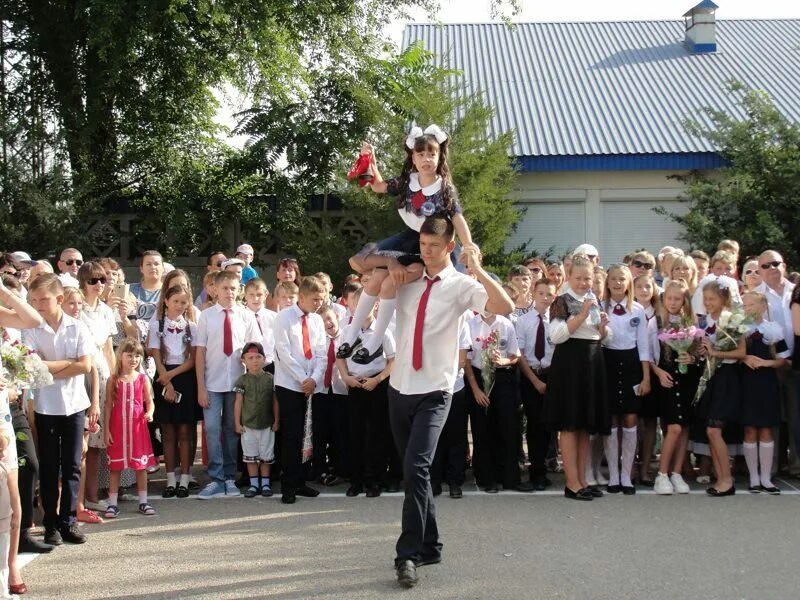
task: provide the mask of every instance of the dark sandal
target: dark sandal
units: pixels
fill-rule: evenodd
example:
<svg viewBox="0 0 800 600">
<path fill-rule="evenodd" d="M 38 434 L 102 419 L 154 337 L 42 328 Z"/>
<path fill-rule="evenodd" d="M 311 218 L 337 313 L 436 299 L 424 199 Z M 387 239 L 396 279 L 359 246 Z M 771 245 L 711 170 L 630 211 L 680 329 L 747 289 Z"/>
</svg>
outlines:
<svg viewBox="0 0 800 600">
<path fill-rule="evenodd" d="M 187 498 L 189 495 L 189 489 L 185 486 L 178 486 L 176 493 L 176 497 L 179 498 Z"/>
<path fill-rule="evenodd" d="M 167 486 L 162 493 L 162 498 L 172 498 L 176 496 L 176 487 L 174 486 Z"/>
<path fill-rule="evenodd" d="M 154 507 L 149 503 L 140 503 L 138 511 L 143 515 L 148 516 L 152 516 L 156 514 Z"/>
</svg>

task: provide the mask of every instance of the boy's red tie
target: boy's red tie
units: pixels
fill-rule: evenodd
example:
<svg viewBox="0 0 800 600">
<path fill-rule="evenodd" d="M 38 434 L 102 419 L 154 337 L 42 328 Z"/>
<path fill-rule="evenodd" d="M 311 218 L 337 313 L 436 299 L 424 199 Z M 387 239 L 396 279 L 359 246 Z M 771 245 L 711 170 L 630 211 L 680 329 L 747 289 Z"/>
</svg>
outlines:
<svg viewBox="0 0 800 600">
<path fill-rule="evenodd" d="M 328 361 L 325 372 L 324 377 L 324 388 L 330 388 L 332 383 L 332 376 L 334 364 L 336 360 L 334 349 L 334 340 L 332 337 L 329 342 L 328 353 Z"/>
<path fill-rule="evenodd" d="M 223 309 L 225 314 L 224 323 L 224 327 L 223 350 L 226 356 L 230 356 L 233 351 L 232 328 L 230 316 L 230 309 Z"/>
<path fill-rule="evenodd" d="M 259 313 L 255 313 L 255 319 L 259 329 L 259 331 L 262 335 L 263 337 L 263 330 L 260 318 L 258 314 Z"/>
<path fill-rule="evenodd" d="M 426 281 L 427 286 L 420 299 L 417 312 L 415 326 L 412 351 L 412 365 L 415 371 L 422 369 L 422 341 L 424 321 L 426 308 L 433 284 L 441 280 L 437 275 L 434 279 L 427 278 Z"/>
<path fill-rule="evenodd" d="M 302 336 L 303 352 L 306 359 L 312 359 L 312 353 L 307 319 L 307 315 L 303 314 L 301 318 L 302 330 Z"/>
</svg>

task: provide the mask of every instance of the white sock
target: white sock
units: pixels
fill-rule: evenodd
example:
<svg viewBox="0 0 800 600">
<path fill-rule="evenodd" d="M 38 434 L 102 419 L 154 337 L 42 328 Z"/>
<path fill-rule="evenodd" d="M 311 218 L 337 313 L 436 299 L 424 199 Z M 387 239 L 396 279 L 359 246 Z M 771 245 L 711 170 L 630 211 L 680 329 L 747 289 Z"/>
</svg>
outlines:
<svg viewBox="0 0 800 600">
<path fill-rule="evenodd" d="M 167 472 L 167 486 L 170 487 L 175 487 L 176 485 L 176 474 L 173 472 Z"/>
<path fill-rule="evenodd" d="M 761 442 L 759 445 L 760 463 L 761 471 L 760 481 L 762 486 L 767 487 L 773 487 L 771 480 L 771 469 L 774 452 L 774 442 Z"/>
<path fill-rule="evenodd" d="M 190 481 L 190 475 L 186 474 L 182 474 L 180 477 L 180 486 L 187 487 L 187 489 Z"/>
<path fill-rule="evenodd" d="M 628 487 L 632 487 L 631 474 L 635 457 L 638 438 L 637 434 L 638 426 L 630 428 L 623 428 L 621 455 L 621 471 L 620 475 L 621 485 Z"/>
<path fill-rule="evenodd" d="M 354 316 L 352 322 L 344 331 L 343 343 L 346 343 L 352 346 L 357 338 L 362 326 L 368 315 L 369 315 L 378 299 L 378 296 L 373 296 L 363 291 L 359 298 Z"/>
<path fill-rule="evenodd" d="M 108 504 L 114 506 L 118 505 L 118 493 L 109 493 L 109 495 Z"/>
<path fill-rule="evenodd" d="M 750 486 L 758 486 L 760 483 L 758 467 L 759 466 L 758 455 L 758 447 L 757 443 L 749 443 L 745 442 L 743 445 L 743 451 L 750 478 Z"/>
<path fill-rule="evenodd" d="M 618 428 L 612 427 L 610 436 L 604 436 L 604 449 L 609 471 L 609 486 L 620 485 L 619 458 Z"/>
<path fill-rule="evenodd" d="M 148 499 L 148 495 L 147 490 L 141 491 L 142 490 L 138 491 L 139 503 L 143 504 L 147 503 Z"/>
<path fill-rule="evenodd" d="M 256 476 L 252 476 L 248 479 L 250 479 L 250 485 L 253 487 L 258 488 L 259 486 L 259 479 L 257 475 Z"/>
<path fill-rule="evenodd" d="M 373 333 L 370 338 L 364 346 L 371 355 L 381 346 L 387 329 L 395 312 L 396 304 L 396 298 L 389 299 L 381 299 L 379 304 L 377 316 L 375 322 L 375 328 Z M 359 299 L 359 307 L 361 301 Z"/>
</svg>

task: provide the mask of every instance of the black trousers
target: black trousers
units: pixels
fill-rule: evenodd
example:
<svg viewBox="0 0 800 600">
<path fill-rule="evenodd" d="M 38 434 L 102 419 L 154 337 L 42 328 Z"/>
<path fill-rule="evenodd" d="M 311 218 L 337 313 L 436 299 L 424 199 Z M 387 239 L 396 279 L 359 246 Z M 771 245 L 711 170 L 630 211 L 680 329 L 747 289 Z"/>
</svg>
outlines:
<svg viewBox="0 0 800 600">
<path fill-rule="evenodd" d="M 430 480 L 430 471 L 439 438 L 450 408 L 451 394 L 445 391 L 435 391 L 424 394 L 404 395 L 389 386 L 389 409 L 392 432 L 403 465 L 404 495 L 402 514 L 402 532 L 397 542 L 395 565 L 407 560 L 441 556 L 442 545 L 439 538 L 434 501 Z"/>
<path fill-rule="evenodd" d="M 347 398 L 349 430 L 348 444 L 350 449 L 351 479 L 352 483 L 380 484 L 385 477 L 399 482 L 402 476 L 399 458 L 393 444 L 389 419 L 388 380 L 384 380 L 372 391 L 356 388 L 349 389 Z"/>
<path fill-rule="evenodd" d="M 466 388 L 461 389 L 453 394 L 450 409 L 437 448 L 431 472 L 431 481 L 439 483 L 445 481 L 450 485 L 463 485 L 465 477 L 466 455 L 468 442 L 467 427 Z"/>
<path fill-rule="evenodd" d="M 19 467 L 18 474 L 21 508 L 21 529 L 30 529 L 33 524 L 33 506 L 36 482 L 39 472 L 39 464 L 29 422 L 21 407 L 17 402 L 10 405 L 12 419 L 12 423 L 15 433 Z"/>
<path fill-rule="evenodd" d="M 541 418 L 544 396 L 538 392 L 528 378 L 520 373 L 520 394 L 527 422 L 526 435 L 530 465 L 529 473 L 531 478 L 540 478 L 546 476 L 546 469 L 545 462 L 547 457 L 551 434 L 544 426 Z M 537 377 L 545 383 L 547 382 L 547 374 L 542 374 Z"/>
<path fill-rule="evenodd" d="M 313 448 L 312 474 L 314 479 L 330 472 L 342 477 L 347 477 L 349 473 L 349 460 L 347 448 L 348 409 L 347 402 L 347 396 L 333 393 L 333 391 L 315 394 L 312 398 L 312 414 Z"/>
<path fill-rule="evenodd" d="M 520 430 L 519 413 L 519 403 L 515 371 L 498 369 L 495 373 L 495 383 L 491 392 L 489 408 L 478 405 L 470 390 L 470 415 L 473 439 L 473 464 L 477 485 L 484 487 L 495 483 L 499 483 L 508 488 L 519 486 L 520 478 L 518 462 Z M 480 370 L 473 368 L 478 385 L 482 387 L 483 379 Z"/>
<path fill-rule="evenodd" d="M 282 489 L 296 489 L 304 483 L 302 455 L 306 408 L 306 396 L 302 393 L 278 386 L 274 389 L 278 399 L 279 408 L 281 440 Z"/>
<path fill-rule="evenodd" d="M 44 524 L 47 529 L 69 524 L 76 518 L 77 502 L 80 480 L 83 435 L 85 422 L 85 413 L 82 411 L 68 416 L 34 413 L 38 436 L 40 458 L 40 487 L 44 516 Z M 61 495 L 59 504 L 59 473 L 62 481 Z"/>
</svg>

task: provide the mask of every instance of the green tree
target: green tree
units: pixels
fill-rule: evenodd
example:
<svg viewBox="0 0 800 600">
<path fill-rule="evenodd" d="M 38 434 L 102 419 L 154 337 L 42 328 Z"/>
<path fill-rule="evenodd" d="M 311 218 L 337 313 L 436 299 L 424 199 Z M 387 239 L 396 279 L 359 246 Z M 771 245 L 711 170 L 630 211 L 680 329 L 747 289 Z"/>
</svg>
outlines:
<svg viewBox="0 0 800 600">
<path fill-rule="evenodd" d="M 694 120 L 687 122 L 688 131 L 714 142 L 728 165 L 716 172 L 694 172 L 678 177 L 686 186 L 684 197 L 689 209 L 685 215 L 670 215 L 685 228 L 684 238 L 695 247 L 714 248 L 721 239 L 732 238 L 740 242 L 742 256 L 755 255 L 768 248 L 777 249 L 791 265 L 800 265 L 800 210 L 800 126 L 783 116 L 765 92 L 748 89 L 738 83 L 730 83 L 730 93 L 735 95 L 744 118 L 713 109 L 704 110 L 711 125 L 705 126 Z"/>
</svg>

